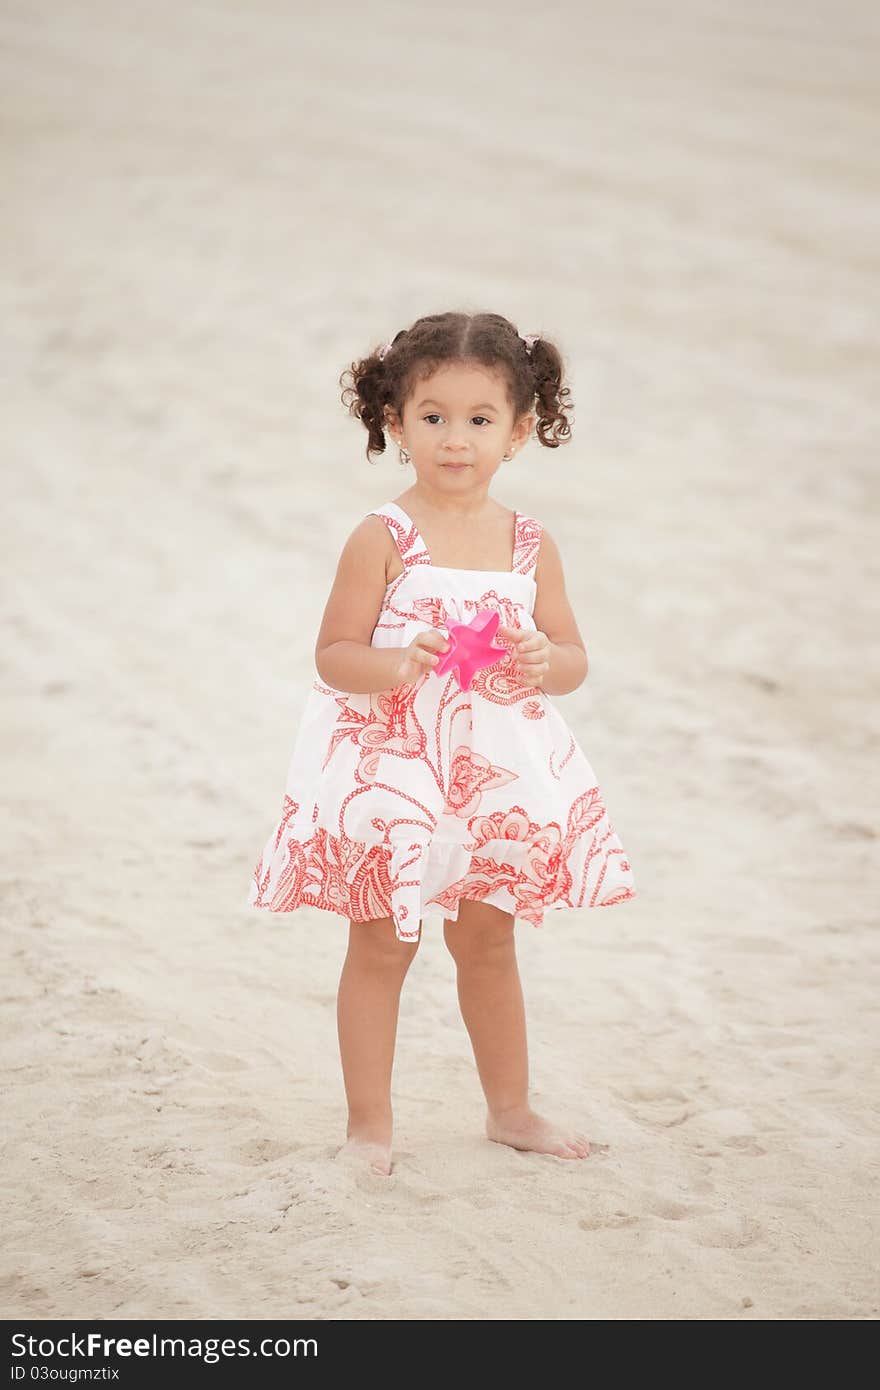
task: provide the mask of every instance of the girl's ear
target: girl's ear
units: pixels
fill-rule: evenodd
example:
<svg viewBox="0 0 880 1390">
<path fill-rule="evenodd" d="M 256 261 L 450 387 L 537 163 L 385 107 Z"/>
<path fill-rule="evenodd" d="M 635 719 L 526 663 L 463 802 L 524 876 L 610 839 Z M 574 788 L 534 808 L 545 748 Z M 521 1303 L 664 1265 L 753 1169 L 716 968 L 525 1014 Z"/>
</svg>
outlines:
<svg viewBox="0 0 880 1390">
<path fill-rule="evenodd" d="M 532 435 L 536 421 L 537 416 L 533 412 L 527 414 L 520 419 L 516 431 L 517 438 L 524 444 Z"/>
</svg>

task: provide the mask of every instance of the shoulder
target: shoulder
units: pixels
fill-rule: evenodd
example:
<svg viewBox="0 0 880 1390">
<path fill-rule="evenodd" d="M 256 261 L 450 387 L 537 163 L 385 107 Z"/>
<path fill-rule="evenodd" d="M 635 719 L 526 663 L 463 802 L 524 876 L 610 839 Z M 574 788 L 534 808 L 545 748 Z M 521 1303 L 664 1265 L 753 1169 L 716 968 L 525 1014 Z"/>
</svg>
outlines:
<svg viewBox="0 0 880 1390">
<path fill-rule="evenodd" d="M 389 533 L 386 523 L 380 515 L 371 513 L 362 517 L 354 526 L 348 536 L 346 544 L 375 545 L 382 542 L 383 535 L 387 537 Z"/>
<path fill-rule="evenodd" d="M 384 566 L 386 582 L 392 577 L 390 571 L 398 554 L 396 545 L 388 526 L 383 517 L 375 513 L 365 515 L 353 530 L 347 542 L 360 550 L 368 557 Z"/>
<path fill-rule="evenodd" d="M 562 575 L 562 557 L 558 546 L 551 532 L 541 523 L 536 521 L 534 524 L 540 540 L 535 573 L 536 583 L 557 581 Z"/>
<path fill-rule="evenodd" d="M 355 525 L 346 538 L 342 554 L 351 559 L 380 560 L 389 553 L 389 548 L 394 551 L 394 545 L 387 526 L 380 515 L 374 514 L 367 514 Z"/>
</svg>

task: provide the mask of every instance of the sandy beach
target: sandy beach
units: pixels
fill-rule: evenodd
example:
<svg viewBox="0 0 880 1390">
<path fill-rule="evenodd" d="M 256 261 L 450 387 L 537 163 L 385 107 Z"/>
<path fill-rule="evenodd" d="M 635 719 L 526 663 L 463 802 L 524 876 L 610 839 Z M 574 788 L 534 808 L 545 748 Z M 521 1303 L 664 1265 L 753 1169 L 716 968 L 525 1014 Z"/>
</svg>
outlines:
<svg viewBox="0 0 880 1390">
<path fill-rule="evenodd" d="M 3 531 L 2 1179 L 0 1313 L 4 1318 L 625 1319 L 874 1319 L 878 1312 L 877 623 L 878 375 L 878 15 L 871 4 L 614 5 L 366 10 L 346 3 L 314 13 L 279 0 L 140 8 L 17 0 L 3 9 L 2 292 L 6 396 Z M 342 916 L 247 912 L 247 883 L 277 810 L 341 544 L 363 515 L 410 484 L 394 449 L 369 466 L 365 433 L 339 402 L 342 369 L 420 315 L 450 308 L 496 312 L 561 344 L 575 404 L 573 439 L 553 452 L 534 441 L 496 476 L 494 496 L 542 520 L 557 541 L 591 665 L 586 683 L 557 701 L 595 769 L 639 883 L 636 901 L 515 928 L 528 1016 L 533 1103 L 589 1133 L 594 1153 L 580 1163 L 518 1152 L 484 1138 L 484 1106 L 439 919 L 429 920 L 403 993 L 394 1077 L 395 1169 L 384 1179 L 333 1161 L 346 1129 L 334 1001 L 349 928 Z"/>
</svg>

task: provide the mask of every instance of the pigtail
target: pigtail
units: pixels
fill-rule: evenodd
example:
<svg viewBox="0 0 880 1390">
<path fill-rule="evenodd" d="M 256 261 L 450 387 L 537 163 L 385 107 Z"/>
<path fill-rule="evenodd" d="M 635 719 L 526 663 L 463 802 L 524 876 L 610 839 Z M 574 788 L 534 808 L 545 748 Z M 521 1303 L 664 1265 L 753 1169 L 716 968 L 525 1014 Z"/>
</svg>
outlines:
<svg viewBox="0 0 880 1390">
<path fill-rule="evenodd" d="M 529 355 L 535 385 L 536 433 L 541 443 L 547 447 L 556 448 L 571 436 L 571 427 L 565 413 L 573 408 L 570 390 L 563 382 L 564 366 L 560 353 L 552 342 L 540 336 L 535 336 Z"/>
<path fill-rule="evenodd" d="M 384 405 L 387 400 L 387 369 L 380 355 L 381 347 L 377 347 L 374 351 L 364 358 L 355 361 L 340 375 L 339 384 L 344 387 L 341 399 L 352 417 L 359 420 L 367 430 L 368 437 L 366 449 L 367 462 L 372 462 L 371 453 L 382 454 L 386 448 Z"/>
</svg>

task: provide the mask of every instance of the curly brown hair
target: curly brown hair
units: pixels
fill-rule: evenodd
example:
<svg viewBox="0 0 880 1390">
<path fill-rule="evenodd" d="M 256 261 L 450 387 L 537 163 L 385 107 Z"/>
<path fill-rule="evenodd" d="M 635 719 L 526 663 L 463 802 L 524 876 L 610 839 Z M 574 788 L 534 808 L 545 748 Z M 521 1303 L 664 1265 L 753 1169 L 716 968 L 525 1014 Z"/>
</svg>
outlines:
<svg viewBox="0 0 880 1390">
<path fill-rule="evenodd" d="M 389 406 L 402 418 L 403 406 L 418 380 L 448 362 L 474 362 L 505 374 L 515 421 L 534 408 L 537 417 L 535 431 L 542 445 L 555 449 L 572 435 L 566 413 L 573 405 L 568 387 L 563 384 L 563 360 L 557 347 L 544 336 L 537 336 L 530 352 L 514 324 L 498 314 L 451 311 L 420 317 L 409 328 L 398 331 L 383 359 L 379 347 L 341 373 L 339 384 L 344 387 L 341 400 L 354 418 L 361 420 L 368 433 L 366 456 L 369 463 L 373 453 L 382 454 L 387 448 L 385 406 Z"/>
</svg>

